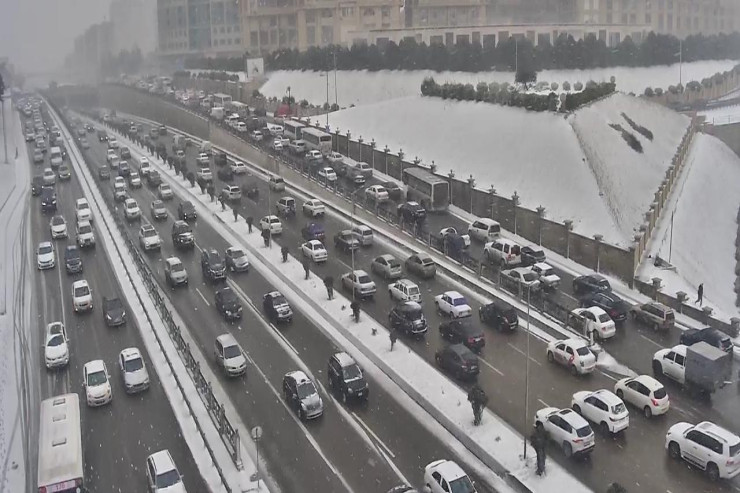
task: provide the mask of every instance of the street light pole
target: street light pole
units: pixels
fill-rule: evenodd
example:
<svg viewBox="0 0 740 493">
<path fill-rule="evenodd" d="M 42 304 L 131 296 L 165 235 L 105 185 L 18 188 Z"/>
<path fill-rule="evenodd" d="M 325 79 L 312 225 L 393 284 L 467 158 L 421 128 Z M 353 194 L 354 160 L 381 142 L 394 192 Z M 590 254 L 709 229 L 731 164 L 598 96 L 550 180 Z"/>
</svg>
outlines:
<svg viewBox="0 0 740 493">
<path fill-rule="evenodd" d="M 527 292 L 527 335 L 525 373 L 525 404 L 524 422 L 525 424 L 524 429 L 525 431 L 529 418 L 529 409 L 528 402 L 529 390 L 530 346 L 530 290 L 528 287 Z M 527 455 L 527 439 L 526 434 L 523 437 L 524 458 L 526 461 Z"/>
</svg>

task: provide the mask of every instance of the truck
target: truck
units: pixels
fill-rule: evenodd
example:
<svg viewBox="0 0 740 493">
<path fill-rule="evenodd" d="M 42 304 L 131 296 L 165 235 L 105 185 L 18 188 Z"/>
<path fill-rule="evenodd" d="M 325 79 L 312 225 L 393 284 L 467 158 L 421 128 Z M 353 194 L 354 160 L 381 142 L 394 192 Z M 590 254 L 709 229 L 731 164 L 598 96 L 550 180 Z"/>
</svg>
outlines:
<svg viewBox="0 0 740 493">
<path fill-rule="evenodd" d="M 726 384 L 730 379 L 732 355 L 702 341 L 690 346 L 680 344 L 668 349 L 662 349 L 655 353 L 653 360 L 653 371 L 658 376 L 664 375 L 683 385 L 685 389 L 693 395 L 708 397 L 712 393 Z"/>
</svg>

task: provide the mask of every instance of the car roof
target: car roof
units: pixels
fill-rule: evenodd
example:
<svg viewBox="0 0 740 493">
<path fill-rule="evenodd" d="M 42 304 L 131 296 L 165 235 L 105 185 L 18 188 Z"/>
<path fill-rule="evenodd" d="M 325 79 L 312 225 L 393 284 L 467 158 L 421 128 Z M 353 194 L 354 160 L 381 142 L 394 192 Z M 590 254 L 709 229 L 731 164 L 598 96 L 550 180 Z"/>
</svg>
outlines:
<svg viewBox="0 0 740 493">
<path fill-rule="evenodd" d="M 581 415 L 577 413 L 573 410 L 569 408 L 566 408 L 556 412 L 574 428 L 580 428 L 588 425 L 588 423 Z"/>
<path fill-rule="evenodd" d="M 434 465 L 432 467 L 433 469 L 441 474 L 446 481 L 450 482 L 460 478 L 466 476 L 466 474 L 459 465 L 452 461 L 448 460 L 439 461 Z"/>
<path fill-rule="evenodd" d="M 500 238 L 494 241 L 497 243 L 514 246 L 514 245 L 518 245 L 517 243 L 512 240 L 505 238 Z"/>
<path fill-rule="evenodd" d="M 410 301 L 405 301 L 398 304 L 396 308 L 401 311 L 407 312 L 414 311 L 421 311 L 421 306 L 417 301 Z"/>
<path fill-rule="evenodd" d="M 354 274 L 359 277 L 363 275 L 367 276 L 368 275 L 367 272 L 361 269 L 358 269 L 353 271 Z"/>
<path fill-rule="evenodd" d="M 574 338 L 568 338 L 570 339 L 565 339 L 554 341 L 555 346 L 556 345 L 562 343 L 566 343 L 566 344 L 571 346 L 576 349 L 580 348 L 581 347 L 587 347 L 587 343 L 583 340 Z"/>
<path fill-rule="evenodd" d="M 533 263 L 533 267 L 536 267 L 541 270 L 545 270 L 552 269 L 552 266 L 544 262 L 539 262 L 534 264 Z"/>
<path fill-rule="evenodd" d="M 182 263 L 180 259 L 177 257 L 170 257 L 166 259 L 165 262 L 171 266 L 176 264 L 180 264 Z"/>
<path fill-rule="evenodd" d="M 737 435 L 722 427 L 708 421 L 703 421 L 695 426 L 702 431 L 710 434 L 726 443 L 730 444 L 734 444 L 740 442 L 740 437 Z"/>
<path fill-rule="evenodd" d="M 449 296 L 452 298 L 464 298 L 464 296 L 460 293 L 457 291 L 447 291 L 442 294 L 444 294 Z"/>
<path fill-rule="evenodd" d="M 86 220 L 82 220 L 77 222 L 77 226 L 78 228 L 86 225 L 88 226 L 92 226 L 91 225 L 90 221 Z"/>
<path fill-rule="evenodd" d="M 396 280 L 396 283 L 399 284 L 409 287 L 412 286 L 417 286 L 418 288 L 418 285 L 409 279 L 404 278 Z"/>
<path fill-rule="evenodd" d="M 333 355 L 333 358 L 338 362 L 341 367 L 345 367 L 350 366 L 356 364 L 355 360 L 346 352 L 338 352 Z"/>
<path fill-rule="evenodd" d="M 155 453 L 149 456 L 148 460 L 152 462 L 154 466 L 155 471 L 159 474 L 172 470 L 176 469 L 174 462 L 168 450 L 166 449 Z"/>
<path fill-rule="evenodd" d="M 594 306 L 586 308 L 585 309 L 584 311 L 587 311 L 597 316 L 600 316 L 606 314 L 605 310 L 597 306 Z"/>
<path fill-rule="evenodd" d="M 606 403 L 611 406 L 621 404 L 622 400 L 612 392 L 606 389 L 601 389 L 595 391 L 590 394 L 597 397 Z"/>
<path fill-rule="evenodd" d="M 315 239 L 305 242 L 308 244 L 314 245 L 318 244 L 322 246 L 323 246 L 323 242 L 322 244 L 321 241 Z"/>
<path fill-rule="evenodd" d="M 79 198 L 77 199 L 76 200 L 76 204 L 79 205 L 85 203 L 83 204 L 88 204 L 88 202 L 86 198 Z"/>
<path fill-rule="evenodd" d="M 154 230 L 156 231 L 154 227 L 150 224 L 145 224 L 141 226 L 142 231 L 143 230 Z"/>
<path fill-rule="evenodd" d="M 664 387 L 662 383 L 661 383 L 651 376 L 647 375 L 639 375 L 633 379 L 633 380 L 638 382 L 646 386 L 649 390 L 654 391 Z"/>
<path fill-rule="evenodd" d="M 232 334 L 227 333 L 220 335 L 215 339 L 224 347 L 238 346 L 238 344 L 236 340 Z"/>
<path fill-rule="evenodd" d="M 474 222 L 476 221 L 479 222 L 489 225 L 499 224 L 499 222 L 494 220 L 490 218 L 477 218 Z"/>
<path fill-rule="evenodd" d="M 282 295 L 279 291 L 275 290 L 276 291 L 273 291 L 266 293 L 266 296 L 269 296 L 273 298 L 278 296 L 282 296 Z"/>
<path fill-rule="evenodd" d="M 39 243 L 38 248 L 45 247 L 51 247 L 52 245 L 53 244 L 49 241 L 43 241 Z"/>
<path fill-rule="evenodd" d="M 104 361 L 99 359 L 97 360 L 93 360 L 85 363 L 84 368 L 87 369 L 88 373 L 96 372 L 101 371 L 106 371 Z"/>
<path fill-rule="evenodd" d="M 393 255 L 389 254 L 382 254 L 375 259 L 377 259 L 381 258 L 386 260 L 387 261 L 391 260 L 395 260 L 395 258 Z"/>
<path fill-rule="evenodd" d="M 142 358 L 141 353 L 138 348 L 134 347 L 124 348 L 119 354 L 123 357 L 124 361 L 128 361 L 133 359 Z"/>
<path fill-rule="evenodd" d="M 298 384 L 310 382 L 310 380 L 306 374 L 303 371 L 299 370 L 289 372 L 284 376 L 292 379 L 295 380 Z"/>
<path fill-rule="evenodd" d="M 81 279 L 73 282 L 73 288 L 76 289 L 76 288 L 89 286 L 87 281 L 85 279 Z"/>
<path fill-rule="evenodd" d="M 136 204 L 136 200 L 133 198 L 128 198 L 125 200 L 125 204 L 127 205 L 132 204 Z"/>
<path fill-rule="evenodd" d="M 227 248 L 226 252 L 228 252 L 232 253 L 237 252 L 244 253 L 244 251 L 241 247 L 235 246 L 231 246 Z"/>
</svg>

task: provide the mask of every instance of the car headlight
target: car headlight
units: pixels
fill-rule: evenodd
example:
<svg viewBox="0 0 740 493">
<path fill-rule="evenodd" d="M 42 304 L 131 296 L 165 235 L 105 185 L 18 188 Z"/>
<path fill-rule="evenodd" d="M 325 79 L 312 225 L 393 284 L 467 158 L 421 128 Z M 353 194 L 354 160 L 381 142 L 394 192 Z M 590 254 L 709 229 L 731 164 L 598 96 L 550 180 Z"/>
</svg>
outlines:
<svg viewBox="0 0 740 493">
<path fill-rule="evenodd" d="M 350 387 L 348 387 L 348 392 L 349 394 L 353 394 L 354 393 L 354 389 L 353 389 Z"/>
</svg>

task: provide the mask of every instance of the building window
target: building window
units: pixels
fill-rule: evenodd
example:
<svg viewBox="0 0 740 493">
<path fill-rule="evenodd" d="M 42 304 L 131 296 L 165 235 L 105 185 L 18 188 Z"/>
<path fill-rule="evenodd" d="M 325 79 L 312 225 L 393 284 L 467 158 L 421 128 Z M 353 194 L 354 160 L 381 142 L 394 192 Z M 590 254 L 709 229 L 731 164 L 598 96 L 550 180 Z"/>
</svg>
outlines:
<svg viewBox="0 0 740 493">
<path fill-rule="evenodd" d="M 297 31 L 294 29 L 290 29 L 288 32 L 288 44 L 291 46 L 296 46 L 297 44 Z"/>
<path fill-rule="evenodd" d="M 381 10 L 382 17 L 385 18 L 390 17 L 390 7 L 382 7 Z"/>
<path fill-rule="evenodd" d="M 325 18 L 332 18 L 333 14 L 332 10 L 330 9 L 323 9 L 322 12 L 322 17 Z"/>
<path fill-rule="evenodd" d="M 315 23 L 316 21 L 316 16 L 315 11 L 306 11 L 305 15 L 306 23 Z"/>
<path fill-rule="evenodd" d="M 277 44 L 277 31 L 275 30 L 271 30 L 269 34 L 270 34 L 270 44 L 273 45 Z"/>
<path fill-rule="evenodd" d="M 645 16 L 645 24 L 646 24 L 650 25 L 652 22 L 652 17 L 650 13 L 646 13 Z"/>
<path fill-rule="evenodd" d="M 313 26 L 307 26 L 306 33 L 307 31 L 307 44 L 310 45 L 315 45 L 315 27 Z"/>
<path fill-rule="evenodd" d="M 349 17 L 354 16 L 354 7 L 344 7 L 341 9 L 341 13 L 342 17 Z"/>
<path fill-rule="evenodd" d="M 443 37 L 444 36 L 440 35 L 433 36 L 430 36 L 430 45 L 443 45 Z"/>
<path fill-rule="evenodd" d="M 658 30 L 661 31 L 664 29 L 664 18 L 663 14 L 658 14 Z"/>
<path fill-rule="evenodd" d="M 612 24 L 613 20 L 612 17 L 612 13 L 607 13 L 606 16 L 606 23 L 608 24 Z"/>
<path fill-rule="evenodd" d="M 263 30 L 259 30 L 260 45 L 267 45 L 268 43 L 268 32 Z"/>
<path fill-rule="evenodd" d="M 334 32 L 332 26 L 323 26 L 322 29 L 322 35 L 321 43 L 324 44 L 332 44 L 333 42 L 333 36 Z"/>
<path fill-rule="evenodd" d="M 276 16 L 271 16 L 269 19 L 269 23 L 270 27 L 277 27 L 278 25 L 278 17 Z"/>
<path fill-rule="evenodd" d="M 670 14 L 668 14 L 666 23 L 668 32 L 673 30 L 673 16 Z"/>
<path fill-rule="evenodd" d="M 295 27 L 296 25 L 296 15 L 290 15 L 288 16 L 287 17 L 287 25 L 290 27 Z"/>
<path fill-rule="evenodd" d="M 627 24 L 628 20 L 628 17 L 626 13 L 622 13 L 621 18 L 621 23 L 623 24 Z"/>
<path fill-rule="evenodd" d="M 375 14 L 374 8 L 364 8 L 362 12 L 362 15 L 365 16 L 374 16 Z"/>
<path fill-rule="evenodd" d="M 637 14 L 634 13 L 630 14 L 630 24 L 632 24 L 632 25 L 636 24 L 636 15 Z"/>
</svg>

